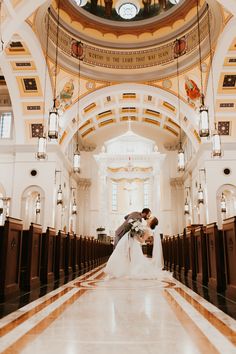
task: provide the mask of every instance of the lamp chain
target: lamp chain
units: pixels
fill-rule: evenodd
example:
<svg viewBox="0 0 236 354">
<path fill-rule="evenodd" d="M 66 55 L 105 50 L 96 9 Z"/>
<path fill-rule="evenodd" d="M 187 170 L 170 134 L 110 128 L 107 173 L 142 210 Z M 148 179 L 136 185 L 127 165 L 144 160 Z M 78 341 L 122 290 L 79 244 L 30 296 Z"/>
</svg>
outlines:
<svg viewBox="0 0 236 354">
<path fill-rule="evenodd" d="M 180 90 L 179 73 L 179 56 L 180 42 L 178 38 L 176 41 L 178 47 L 177 52 L 177 64 L 176 62 L 177 70 L 177 85 L 178 101 L 178 118 L 180 129 L 180 144 L 182 143 L 181 134 L 181 130 L 180 113 Z"/>
<path fill-rule="evenodd" d="M 2 4 L 3 0 L 0 0 L 0 37 L 1 47 L 1 51 L 3 51 L 4 47 L 4 42 L 2 36 Z"/>
<path fill-rule="evenodd" d="M 46 46 L 45 61 L 45 65 L 44 82 L 44 95 L 43 112 L 43 133 L 46 133 L 45 129 L 46 129 L 45 119 L 46 103 L 46 95 L 47 77 L 47 62 L 48 56 L 49 38 L 49 30 L 50 18 L 49 14 L 50 12 L 50 8 L 48 9 L 47 24 L 47 31 Z"/>
<path fill-rule="evenodd" d="M 202 66 L 202 58 L 201 41 L 200 27 L 200 23 L 199 8 L 199 0 L 197 0 L 197 23 L 198 27 L 197 25 L 198 31 L 198 39 L 199 55 L 199 64 L 200 68 L 201 84 L 201 94 L 204 95 L 203 90 L 203 83 Z"/>
<path fill-rule="evenodd" d="M 55 67 L 55 73 L 54 90 L 54 104 L 55 106 L 56 95 L 57 79 L 57 74 L 58 58 L 58 53 L 59 37 L 59 32 L 60 16 L 60 0 L 58 0 L 58 6 L 57 21 L 57 25 L 56 42 L 56 50 Z"/>
<path fill-rule="evenodd" d="M 212 40 L 211 36 L 210 21 L 210 16 L 209 5 L 207 5 L 208 7 L 207 15 L 208 17 L 208 34 L 209 38 L 210 52 L 210 69 L 211 75 L 212 93 L 213 100 L 212 107 L 213 105 L 214 122 L 215 127 L 216 129 L 215 110 L 215 101 L 214 84 L 214 80 L 212 64 L 213 60 L 212 49 Z"/>
</svg>

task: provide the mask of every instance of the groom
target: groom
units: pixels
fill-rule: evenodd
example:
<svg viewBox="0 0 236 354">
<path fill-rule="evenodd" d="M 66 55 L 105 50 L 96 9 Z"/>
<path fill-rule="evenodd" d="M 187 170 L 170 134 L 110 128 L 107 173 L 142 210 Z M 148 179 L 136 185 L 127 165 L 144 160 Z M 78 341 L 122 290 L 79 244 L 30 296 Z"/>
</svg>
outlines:
<svg viewBox="0 0 236 354">
<path fill-rule="evenodd" d="M 147 220 L 151 215 L 151 211 L 149 208 L 145 208 L 141 211 L 143 212 L 133 212 L 129 214 L 124 217 L 125 220 L 122 225 L 118 227 L 118 228 L 115 232 L 114 248 L 115 248 L 120 239 L 130 230 L 131 226 L 132 225 L 128 222 L 131 220 L 140 220 L 141 222 L 142 218 L 145 220 Z"/>
</svg>

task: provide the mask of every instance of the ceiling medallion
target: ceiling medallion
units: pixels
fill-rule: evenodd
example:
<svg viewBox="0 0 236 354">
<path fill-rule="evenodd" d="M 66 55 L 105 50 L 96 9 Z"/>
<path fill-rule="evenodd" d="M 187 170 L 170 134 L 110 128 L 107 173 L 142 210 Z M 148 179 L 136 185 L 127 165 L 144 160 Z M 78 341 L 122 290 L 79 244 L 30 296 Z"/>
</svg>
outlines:
<svg viewBox="0 0 236 354">
<path fill-rule="evenodd" d="M 129 20 L 133 18 L 139 13 L 140 7 L 139 2 L 134 0 L 129 1 L 125 0 L 120 0 L 122 1 L 118 1 L 116 5 L 116 11 L 120 17 L 126 20 Z"/>
</svg>

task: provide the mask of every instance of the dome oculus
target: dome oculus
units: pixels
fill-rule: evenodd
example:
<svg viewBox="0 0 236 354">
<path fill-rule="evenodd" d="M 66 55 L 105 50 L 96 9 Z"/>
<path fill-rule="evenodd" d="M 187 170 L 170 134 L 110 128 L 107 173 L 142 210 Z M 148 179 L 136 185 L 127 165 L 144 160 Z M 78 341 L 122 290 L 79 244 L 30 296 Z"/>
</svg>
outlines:
<svg viewBox="0 0 236 354">
<path fill-rule="evenodd" d="M 140 5 L 138 0 L 121 0 L 117 2 L 115 8 L 117 13 L 122 19 L 129 20 L 133 19 L 139 12 L 140 10 Z"/>
<path fill-rule="evenodd" d="M 139 11 L 136 5 L 132 3 L 127 3 L 129 2 L 125 3 L 124 3 L 119 7 L 118 12 L 119 16 L 123 18 L 124 19 L 128 20 L 133 18 L 137 15 Z"/>
</svg>

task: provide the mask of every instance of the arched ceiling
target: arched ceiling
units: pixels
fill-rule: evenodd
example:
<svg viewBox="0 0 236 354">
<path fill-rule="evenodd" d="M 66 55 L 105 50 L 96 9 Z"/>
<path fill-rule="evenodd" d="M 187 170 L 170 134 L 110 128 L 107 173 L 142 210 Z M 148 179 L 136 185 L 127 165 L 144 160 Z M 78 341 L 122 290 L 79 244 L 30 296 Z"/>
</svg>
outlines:
<svg viewBox="0 0 236 354">
<path fill-rule="evenodd" d="M 127 118 L 132 120 L 132 129 L 138 133 L 149 137 L 163 145 L 173 145 L 179 140 L 177 89 L 177 82 L 175 72 L 171 75 L 164 71 L 159 75 L 155 76 L 152 68 L 138 69 L 126 69 L 126 73 L 133 71 L 138 78 L 139 84 L 137 88 L 131 75 L 120 75 L 120 80 L 126 84 L 118 85 L 107 68 L 88 66 L 88 71 L 81 72 L 80 84 L 78 89 L 78 78 L 75 74 L 74 64 L 78 63 L 77 59 L 71 64 L 63 65 L 61 56 L 58 71 L 58 80 L 57 93 L 59 98 L 64 86 L 72 79 L 74 86 L 73 94 L 69 100 L 63 101 L 61 124 L 61 139 L 60 143 L 63 149 L 67 147 L 76 132 L 76 117 L 79 110 L 79 135 L 83 144 L 97 144 L 127 130 Z M 38 31 L 45 26 L 38 27 L 38 15 L 45 13 L 50 1 L 32 1 L 29 7 L 26 1 L 10 1 L 4 2 L 3 27 L 3 37 L 6 48 L 4 53 L 0 57 L 0 65 L 8 86 L 14 111 L 16 130 L 19 144 L 37 142 L 32 134 L 32 126 L 37 127 L 47 124 L 48 109 L 52 103 L 52 93 L 51 86 L 54 82 L 55 76 L 53 56 L 47 61 L 51 80 L 47 76 L 46 92 L 45 96 L 45 62 L 42 49 L 38 38 L 41 38 Z M 235 70 L 235 51 L 236 45 L 235 30 L 235 18 L 222 8 L 215 6 L 218 2 L 211 0 L 217 12 L 212 12 L 212 17 L 220 15 L 216 23 L 221 23 L 217 30 L 222 32 L 217 43 L 213 64 L 215 94 L 216 104 L 216 115 L 226 139 L 235 139 L 236 131 L 234 116 L 236 105 Z M 197 132 L 197 122 L 196 109 L 199 105 L 199 100 L 189 100 L 186 94 L 186 75 L 200 87 L 200 74 L 196 51 L 195 50 L 195 62 L 188 66 L 184 66 L 188 59 L 187 54 L 181 58 L 180 92 L 181 100 L 181 126 L 197 150 L 200 141 Z M 212 103 L 210 90 L 209 73 L 209 61 L 207 41 L 203 39 L 202 46 L 207 48 L 205 53 L 203 74 L 204 88 L 208 87 L 207 102 Z M 104 81 L 103 74 L 108 70 L 110 79 Z M 46 105 L 45 116 L 43 116 L 44 95 Z M 12 23 L 11 32 L 7 25 Z M 202 14 L 204 14 L 204 6 L 202 2 Z M 111 73 L 120 73 L 118 69 Z M 172 64 L 174 71 L 175 60 Z M 80 98 L 78 107 L 78 94 Z M 45 2 L 45 6 L 39 6 Z"/>
<path fill-rule="evenodd" d="M 178 105 L 177 97 L 172 94 L 166 92 L 162 89 L 140 84 L 133 84 L 132 87 L 128 84 L 121 84 L 113 86 L 111 93 L 110 87 L 102 88 L 94 93 L 80 100 L 79 106 L 75 104 L 63 115 L 62 128 L 62 138 L 61 142 L 64 149 L 78 129 L 81 140 L 85 145 L 100 144 L 109 139 L 126 131 L 130 121 L 134 131 L 147 137 L 151 137 L 156 141 L 160 148 L 164 146 L 174 146 L 178 143 L 180 136 Z M 197 132 L 196 119 L 196 113 L 186 103 L 182 102 L 180 115 L 181 125 L 183 130 L 192 142 L 193 146 L 197 150 L 200 140 Z"/>
<path fill-rule="evenodd" d="M 181 70 L 188 70 L 198 63 L 198 38 L 197 13 L 196 0 L 182 1 L 183 6 L 177 6 L 173 16 L 165 18 L 158 27 L 150 20 L 132 33 L 133 28 L 121 24 L 117 27 L 111 25 L 108 33 L 102 32 L 105 27 L 90 21 L 90 28 L 83 23 L 83 18 L 80 11 L 76 16 L 76 20 L 72 15 L 69 5 L 65 6 L 64 2 L 60 9 L 59 54 L 58 60 L 61 66 L 66 70 L 74 73 L 78 73 L 78 49 L 83 57 L 80 70 L 82 74 L 93 79 L 116 82 L 131 81 L 135 82 L 156 80 L 176 75 L 176 38 L 181 39 L 181 51 L 180 66 Z M 48 7 L 42 7 L 37 13 L 35 24 L 37 32 L 43 46 L 45 45 L 47 36 L 46 29 L 49 17 L 49 56 L 55 61 L 55 51 L 57 20 L 57 3 L 53 1 L 48 15 Z M 206 2 L 202 0 L 199 10 L 202 48 L 202 58 L 206 57 L 209 51 L 208 28 L 208 10 Z M 219 6 L 215 5 L 211 10 L 211 26 L 212 42 L 215 42 L 223 27 L 223 19 L 222 12 Z M 127 34 L 117 33 L 123 30 Z M 152 30 L 148 27 L 152 24 Z M 170 18 L 173 23 L 169 23 Z"/>
</svg>

